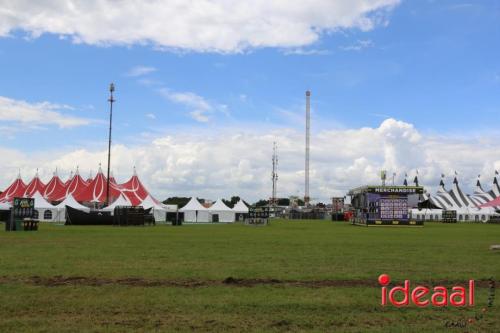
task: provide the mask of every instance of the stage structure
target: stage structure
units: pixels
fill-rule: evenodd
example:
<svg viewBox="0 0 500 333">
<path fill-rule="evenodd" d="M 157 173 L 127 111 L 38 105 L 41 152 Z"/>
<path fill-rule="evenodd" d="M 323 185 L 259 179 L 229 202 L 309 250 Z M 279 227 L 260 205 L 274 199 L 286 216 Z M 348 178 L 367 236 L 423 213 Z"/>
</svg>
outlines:
<svg viewBox="0 0 500 333">
<path fill-rule="evenodd" d="M 399 225 L 412 226 L 423 226 L 423 220 L 416 221 L 409 218 L 409 209 L 417 203 L 420 197 L 424 192 L 424 188 L 420 186 L 385 186 L 364 186 L 350 190 L 348 194 L 351 198 L 351 203 L 354 209 L 354 214 L 352 218 L 352 223 L 365 226 L 376 226 L 380 225 L 393 226 Z"/>
</svg>

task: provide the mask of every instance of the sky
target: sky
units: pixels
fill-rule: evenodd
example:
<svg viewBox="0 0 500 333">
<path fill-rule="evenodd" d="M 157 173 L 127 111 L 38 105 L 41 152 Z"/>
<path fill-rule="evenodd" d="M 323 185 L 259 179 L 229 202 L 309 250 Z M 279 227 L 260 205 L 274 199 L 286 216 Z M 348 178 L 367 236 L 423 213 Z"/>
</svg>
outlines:
<svg viewBox="0 0 500 333">
<path fill-rule="evenodd" d="M 311 142 L 311 196 L 316 202 L 344 194 L 352 187 L 377 182 L 382 168 L 395 175 L 395 183 L 401 184 L 406 173 L 411 180 L 417 172 L 421 181 L 432 193 L 443 174 L 448 185 L 456 172 L 466 192 L 471 192 L 479 175 L 484 186 L 489 189 L 496 169 L 500 170 L 499 130 L 500 100 L 500 2 L 494 1 L 317 0 L 313 1 L 278 0 L 230 1 L 226 0 L 117 1 L 0 0 L 0 189 L 9 185 L 19 172 L 27 183 L 38 169 L 43 181 L 48 181 L 56 169 L 63 180 L 78 167 L 83 177 L 107 167 L 108 87 L 112 81 L 116 85 L 113 119 L 112 171 L 118 181 L 127 181 L 135 168 L 146 186 L 159 199 L 178 195 L 211 198 L 239 195 L 249 201 L 270 197 L 272 145 L 277 142 L 279 158 L 278 196 L 304 195 L 304 131 L 305 90 L 312 91 Z"/>
</svg>

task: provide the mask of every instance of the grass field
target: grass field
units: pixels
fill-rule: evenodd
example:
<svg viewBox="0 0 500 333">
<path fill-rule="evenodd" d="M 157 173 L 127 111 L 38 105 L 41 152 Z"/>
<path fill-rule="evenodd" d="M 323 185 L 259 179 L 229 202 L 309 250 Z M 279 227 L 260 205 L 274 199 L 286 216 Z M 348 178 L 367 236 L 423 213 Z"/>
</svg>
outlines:
<svg viewBox="0 0 500 333">
<path fill-rule="evenodd" d="M 475 308 L 409 308 L 381 307 L 377 276 L 382 273 L 390 274 L 395 283 L 408 278 L 415 284 L 464 284 L 468 279 L 486 280 L 492 277 L 500 281 L 500 253 L 488 250 L 490 244 L 500 244 L 500 225 L 428 223 L 424 228 L 374 228 L 356 227 L 343 223 L 309 221 L 297 222 L 273 221 L 269 227 L 250 227 L 242 225 L 187 225 L 180 227 L 162 226 L 139 228 L 95 227 L 69 227 L 43 224 L 38 232 L 0 233 L 0 332 L 49 332 L 198 331 L 217 332 L 221 331 L 276 332 L 288 331 L 345 332 L 500 332 L 500 295 L 495 305 L 483 314 L 481 310 L 487 303 L 488 291 L 487 287 L 477 287 Z M 464 327 L 448 327 L 453 322 Z M 471 324 L 467 321 L 481 313 Z"/>
</svg>

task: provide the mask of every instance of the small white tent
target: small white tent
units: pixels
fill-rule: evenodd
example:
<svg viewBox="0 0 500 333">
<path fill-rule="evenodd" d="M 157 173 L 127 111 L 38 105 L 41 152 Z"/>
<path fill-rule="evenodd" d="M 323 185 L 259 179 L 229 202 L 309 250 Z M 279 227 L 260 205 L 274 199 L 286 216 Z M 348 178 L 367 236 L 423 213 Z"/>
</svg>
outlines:
<svg viewBox="0 0 500 333">
<path fill-rule="evenodd" d="M 178 211 L 184 213 L 184 222 L 210 222 L 209 215 L 209 211 L 202 205 L 199 202 L 195 197 L 192 197 L 188 203 Z"/>
<path fill-rule="evenodd" d="M 73 196 L 73 194 L 69 194 L 62 202 L 55 206 L 58 210 L 57 219 L 60 222 L 65 221 L 66 217 L 66 206 L 68 206 L 85 212 L 89 212 L 90 210 L 88 207 L 84 206 L 77 202 Z"/>
<path fill-rule="evenodd" d="M 37 212 L 38 216 L 37 218 L 41 221 L 53 222 L 57 220 L 58 210 L 55 206 L 51 204 L 37 191 L 31 197 L 35 200 L 34 205 L 35 203 L 35 209 Z"/>
<path fill-rule="evenodd" d="M 154 199 L 148 193 L 148 196 L 142 201 L 141 205 L 144 209 L 148 209 L 152 208 L 152 212 L 156 222 L 165 222 L 166 220 L 166 214 L 167 210 L 162 204 L 158 202 Z"/>
<path fill-rule="evenodd" d="M 241 221 L 244 219 L 244 214 L 248 214 L 249 213 L 249 209 L 245 203 L 241 199 L 234 205 L 233 210 L 233 211 L 236 215 L 236 220 Z"/>
<path fill-rule="evenodd" d="M 241 199 L 234 205 L 233 210 L 236 213 L 248 214 L 249 210 L 245 203 Z"/>
<path fill-rule="evenodd" d="M 235 212 L 230 208 L 220 199 L 218 199 L 208 210 L 212 218 L 212 222 L 234 222 L 235 220 Z"/>
<path fill-rule="evenodd" d="M 132 205 L 129 199 L 127 198 L 122 194 L 120 194 L 120 195 L 113 203 L 106 207 L 101 210 L 109 213 L 110 211 L 113 216 L 115 207 L 120 206 L 132 206 Z"/>
</svg>

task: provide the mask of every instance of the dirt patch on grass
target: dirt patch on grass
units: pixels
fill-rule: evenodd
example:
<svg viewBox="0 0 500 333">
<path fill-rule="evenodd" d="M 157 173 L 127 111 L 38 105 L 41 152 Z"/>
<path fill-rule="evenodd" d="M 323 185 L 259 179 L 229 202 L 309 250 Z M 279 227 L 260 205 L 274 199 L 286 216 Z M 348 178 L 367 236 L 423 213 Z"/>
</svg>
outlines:
<svg viewBox="0 0 500 333">
<path fill-rule="evenodd" d="M 0 284 L 17 283 L 22 283 L 40 286 L 54 287 L 61 286 L 96 286 L 119 285 L 137 287 L 175 287 L 192 288 L 218 286 L 237 287 L 251 287 L 265 285 L 272 286 L 316 288 L 335 287 L 379 287 L 377 279 L 339 280 L 290 280 L 268 279 L 244 279 L 229 277 L 223 280 L 192 280 L 160 279 L 150 279 L 134 277 L 122 278 L 106 278 L 75 276 L 59 276 L 47 277 L 33 276 L 25 278 L 19 278 L 3 276 L 0 279 Z M 437 281 L 416 282 L 412 284 L 416 285 L 433 286 L 437 285 L 450 286 L 466 283 L 462 281 L 435 280 Z M 476 287 L 485 288 L 489 287 L 489 280 L 475 280 Z M 499 280 L 496 284 L 500 284 Z"/>
</svg>

